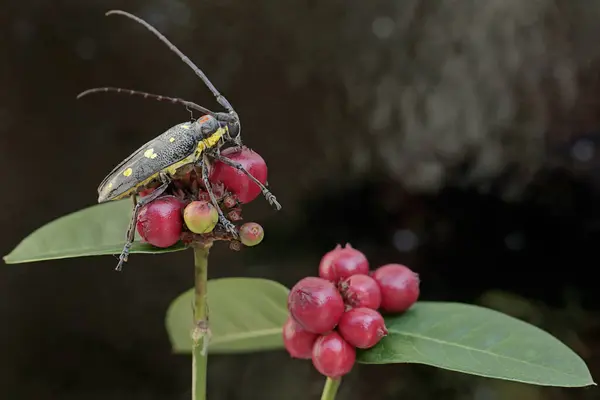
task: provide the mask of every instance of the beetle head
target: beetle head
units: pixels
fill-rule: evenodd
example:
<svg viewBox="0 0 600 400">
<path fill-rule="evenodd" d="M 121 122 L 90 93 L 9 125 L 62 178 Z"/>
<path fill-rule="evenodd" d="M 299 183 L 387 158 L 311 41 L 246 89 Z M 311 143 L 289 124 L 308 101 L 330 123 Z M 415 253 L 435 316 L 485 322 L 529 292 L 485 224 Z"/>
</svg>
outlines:
<svg viewBox="0 0 600 400">
<path fill-rule="evenodd" d="M 196 130 L 199 134 L 200 137 L 197 139 L 203 139 L 208 137 L 214 133 L 219 127 L 219 122 L 213 117 L 209 115 L 204 115 L 195 122 L 196 126 Z"/>
<path fill-rule="evenodd" d="M 235 121 L 227 123 L 228 131 L 227 136 L 227 140 L 235 143 L 236 145 L 241 146 L 241 125 L 238 119 Z"/>
</svg>

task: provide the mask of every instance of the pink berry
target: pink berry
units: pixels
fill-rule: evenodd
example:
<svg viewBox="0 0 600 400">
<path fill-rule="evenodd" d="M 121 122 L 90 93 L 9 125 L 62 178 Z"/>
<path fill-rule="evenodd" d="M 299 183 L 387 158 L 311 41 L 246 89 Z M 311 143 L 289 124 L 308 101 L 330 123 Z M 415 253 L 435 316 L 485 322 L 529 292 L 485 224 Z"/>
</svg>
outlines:
<svg viewBox="0 0 600 400">
<path fill-rule="evenodd" d="M 322 334 L 332 330 L 338 323 L 344 311 L 344 305 L 342 297 L 334 285 L 330 281 L 315 277 L 306 277 L 301 280 L 291 289 L 288 299 L 288 308 L 291 315 L 305 330 L 318 334 Z"/>
<path fill-rule="evenodd" d="M 292 317 L 289 316 L 283 328 L 283 335 L 284 345 L 291 357 L 301 359 L 310 359 L 312 356 L 312 351 L 314 343 L 319 335 L 314 333 L 309 332 L 303 329 Z"/>
<path fill-rule="evenodd" d="M 361 349 L 367 349 L 376 345 L 382 338 L 386 336 L 388 332 L 386 328 L 384 320 L 382 316 L 378 311 L 368 308 L 354 308 L 344 313 L 338 326 L 338 330 L 343 338 L 350 344 Z"/>
<path fill-rule="evenodd" d="M 262 193 L 258 185 L 242 172 L 217 160 L 213 166 L 210 176 L 210 182 L 221 182 L 227 190 L 236 196 L 237 200 L 241 203 L 249 203 Z M 261 183 L 265 184 L 267 180 L 267 166 L 263 158 L 257 153 L 245 147 L 241 149 L 230 148 L 221 152 L 222 155 L 240 164 Z"/>
<path fill-rule="evenodd" d="M 249 222 L 242 225 L 239 229 L 239 234 L 240 240 L 244 245 L 249 247 L 257 245 L 261 243 L 264 238 L 264 231 L 261 225 L 253 222 Z"/>
<path fill-rule="evenodd" d="M 142 207 L 137 218 L 137 230 L 143 240 L 154 246 L 162 248 L 170 247 L 178 242 L 182 233 L 183 225 L 182 210 L 183 204 L 180 200 L 173 196 L 164 196 L 156 199 Z"/>
<path fill-rule="evenodd" d="M 380 287 L 382 299 L 381 305 L 381 309 L 387 312 L 401 313 L 407 310 L 416 302 L 419 297 L 420 291 L 420 283 L 418 275 L 404 265 L 396 264 L 387 264 L 379 268 L 372 273 L 372 278 L 376 280 Z"/>
<path fill-rule="evenodd" d="M 339 245 L 331 251 L 325 254 L 321 260 L 319 267 L 319 276 L 336 283 L 341 280 L 357 274 L 362 274 L 367 275 L 369 271 L 369 264 L 365 255 L 361 252 L 353 248 L 349 243 L 343 248 Z"/>
<path fill-rule="evenodd" d="M 356 358 L 356 350 L 335 331 L 319 337 L 314 344 L 312 352 L 312 362 L 316 369 L 322 374 L 330 378 L 339 378 L 350 372 L 354 365 Z"/>
<path fill-rule="evenodd" d="M 339 290 L 346 304 L 353 308 L 357 308 L 364 307 L 376 310 L 381 306 L 381 291 L 379 285 L 374 279 L 367 275 L 357 274 L 345 279 L 338 284 Z"/>
</svg>

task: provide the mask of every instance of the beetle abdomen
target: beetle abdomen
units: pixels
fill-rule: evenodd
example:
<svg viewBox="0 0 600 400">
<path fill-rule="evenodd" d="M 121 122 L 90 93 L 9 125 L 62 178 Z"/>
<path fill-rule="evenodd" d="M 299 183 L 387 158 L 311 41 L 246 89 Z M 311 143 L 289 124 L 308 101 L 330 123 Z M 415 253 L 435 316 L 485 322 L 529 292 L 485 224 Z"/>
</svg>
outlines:
<svg viewBox="0 0 600 400">
<path fill-rule="evenodd" d="M 161 171 L 189 157 L 193 158 L 198 144 L 191 130 L 195 128 L 192 123 L 182 123 L 171 128 L 154 139 L 148 142 L 133 153 L 115 168 L 103 181 L 98 188 L 98 203 L 118 199 L 126 196 L 156 179 Z"/>
</svg>

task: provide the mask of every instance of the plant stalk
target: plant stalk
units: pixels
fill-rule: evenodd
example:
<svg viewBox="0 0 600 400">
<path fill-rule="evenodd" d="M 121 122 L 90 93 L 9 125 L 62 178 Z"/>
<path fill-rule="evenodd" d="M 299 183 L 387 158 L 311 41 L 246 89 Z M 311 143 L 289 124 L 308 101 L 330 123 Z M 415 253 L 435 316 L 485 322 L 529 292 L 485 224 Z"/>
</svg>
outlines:
<svg viewBox="0 0 600 400">
<path fill-rule="evenodd" d="M 192 334 L 193 345 L 192 360 L 192 400 L 206 400 L 206 386 L 207 364 L 208 355 L 207 353 L 210 334 L 208 322 L 207 281 L 208 256 L 212 243 L 197 243 L 193 244 L 195 272 L 195 285 L 193 311 L 194 328 Z"/>
<path fill-rule="evenodd" d="M 332 378 L 327 378 L 324 388 L 322 393 L 321 400 L 334 400 L 336 396 L 339 387 L 341 383 L 341 378 L 334 379 Z"/>
</svg>

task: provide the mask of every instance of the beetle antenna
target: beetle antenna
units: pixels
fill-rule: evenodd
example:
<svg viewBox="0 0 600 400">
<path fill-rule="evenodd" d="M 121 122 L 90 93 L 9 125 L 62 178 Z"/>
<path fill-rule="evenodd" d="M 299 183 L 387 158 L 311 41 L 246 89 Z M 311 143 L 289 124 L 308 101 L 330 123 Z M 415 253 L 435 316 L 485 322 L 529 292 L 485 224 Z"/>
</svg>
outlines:
<svg viewBox="0 0 600 400">
<path fill-rule="evenodd" d="M 161 33 L 147 22 L 140 18 L 127 12 L 120 10 L 111 10 L 106 13 L 107 16 L 114 14 L 119 14 L 134 20 L 148 29 L 162 41 L 166 45 L 170 48 L 170 50 L 179 56 L 183 62 L 187 64 L 194 72 L 201 79 L 214 95 L 218 103 L 227 110 L 230 114 L 237 115 L 228 100 L 222 95 L 219 92 L 199 67 L 198 67 L 185 55 Z"/>
<path fill-rule="evenodd" d="M 140 96 L 160 101 L 166 101 L 175 104 L 185 105 L 187 109 L 191 108 L 216 118 L 216 114 L 213 112 L 195 103 L 178 98 L 175 98 L 134 90 L 115 87 L 100 87 L 86 90 L 77 95 L 77 100 L 87 95 L 97 93 L 106 93 L 110 92 L 133 95 Z"/>
</svg>

